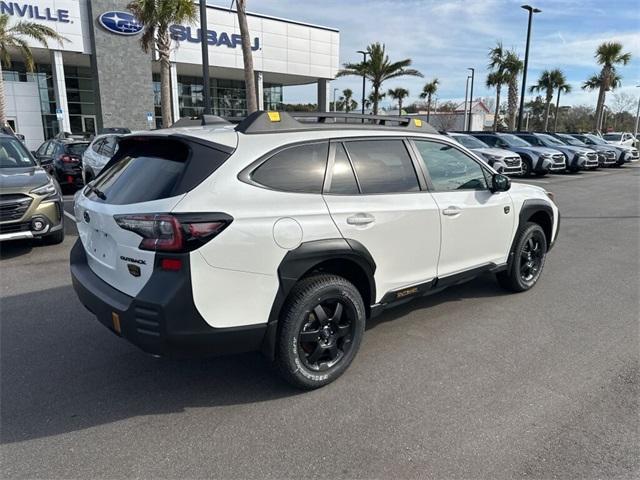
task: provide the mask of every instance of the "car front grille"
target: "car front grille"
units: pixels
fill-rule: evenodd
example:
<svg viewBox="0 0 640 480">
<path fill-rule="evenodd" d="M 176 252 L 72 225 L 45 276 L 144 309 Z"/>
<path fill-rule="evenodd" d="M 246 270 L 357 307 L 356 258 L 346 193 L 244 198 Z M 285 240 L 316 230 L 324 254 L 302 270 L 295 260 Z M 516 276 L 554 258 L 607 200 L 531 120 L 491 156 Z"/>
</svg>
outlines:
<svg viewBox="0 0 640 480">
<path fill-rule="evenodd" d="M 606 152 L 605 153 L 606 157 L 608 160 L 612 160 L 615 161 L 616 159 L 616 152 L 614 151 L 608 151 Z"/>
<path fill-rule="evenodd" d="M 26 212 L 29 208 L 33 199 L 27 195 L 19 194 L 8 194 L 4 195 L 0 195 L 0 222 L 17 220 L 23 217 Z"/>
<path fill-rule="evenodd" d="M 0 224 L 0 234 L 24 232 L 30 231 L 30 223 L 9 223 L 7 224 Z"/>
<path fill-rule="evenodd" d="M 508 157 L 504 159 L 504 163 L 509 167 L 519 167 L 521 163 L 521 161 L 519 157 Z"/>
<path fill-rule="evenodd" d="M 638 158 L 639 156 L 639 151 L 637 149 L 633 149 L 631 152 L 631 157 L 634 158 Z"/>
<path fill-rule="evenodd" d="M 597 161 L 597 153 L 593 152 L 589 152 L 591 153 L 587 153 L 587 158 L 592 161 Z"/>
</svg>

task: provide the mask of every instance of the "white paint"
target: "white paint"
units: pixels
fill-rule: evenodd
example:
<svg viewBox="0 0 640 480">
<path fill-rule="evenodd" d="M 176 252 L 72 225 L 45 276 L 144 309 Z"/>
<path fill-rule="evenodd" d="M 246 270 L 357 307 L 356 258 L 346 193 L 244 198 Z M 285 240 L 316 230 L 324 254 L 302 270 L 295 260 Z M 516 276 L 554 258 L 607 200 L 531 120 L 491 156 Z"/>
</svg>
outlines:
<svg viewBox="0 0 640 480">
<path fill-rule="evenodd" d="M 58 116 L 58 121 L 62 131 L 67 132 L 71 132 L 68 102 L 67 99 L 66 82 L 64 70 L 64 64 L 62 54 L 62 52 L 58 50 L 51 50 L 51 63 L 56 104 L 57 108 L 62 109 L 62 114 Z"/>
<path fill-rule="evenodd" d="M 273 228 L 273 237 L 277 245 L 284 249 L 291 250 L 297 248 L 301 243 L 303 235 L 303 230 L 299 223 L 295 220 L 291 218 L 283 218 L 276 221 Z"/>
</svg>

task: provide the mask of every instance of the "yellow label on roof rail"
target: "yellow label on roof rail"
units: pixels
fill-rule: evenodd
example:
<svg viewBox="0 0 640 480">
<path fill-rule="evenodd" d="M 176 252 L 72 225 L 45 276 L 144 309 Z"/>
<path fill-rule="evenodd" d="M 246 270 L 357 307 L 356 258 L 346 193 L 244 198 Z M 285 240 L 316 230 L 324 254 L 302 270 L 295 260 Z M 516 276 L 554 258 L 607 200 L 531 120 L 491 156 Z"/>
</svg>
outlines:
<svg viewBox="0 0 640 480">
<path fill-rule="evenodd" d="M 415 126 L 418 127 L 422 127 L 422 120 L 420 119 L 415 118 L 414 121 Z"/>
<path fill-rule="evenodd" d="M 280 114 L 279 112 L 275 112 L 269 111 L 267 113 L 270 120 L 270 121 L 275 122 L 280 122 L 281 120 Z"/>
</svg>

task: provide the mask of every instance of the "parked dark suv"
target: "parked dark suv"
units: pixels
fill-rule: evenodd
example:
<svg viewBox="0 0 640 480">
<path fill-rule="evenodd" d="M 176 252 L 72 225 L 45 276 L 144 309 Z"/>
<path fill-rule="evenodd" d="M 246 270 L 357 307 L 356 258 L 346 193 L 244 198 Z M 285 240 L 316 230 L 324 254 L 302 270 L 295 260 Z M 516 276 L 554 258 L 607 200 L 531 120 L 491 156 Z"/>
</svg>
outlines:
<svg viewBox="0 0 640 480">
<path fill-rule="evenodd" d="M 80 186 L 83 184 L 82 177 L 82 156 L 90 142 L 86 140 L 80 140 L 76 138 L 70 137 L 68 138 L 58 138 L 46 141 L 33 153 L 41 166 L 57 179 L 60 185 Z"/>
</svg>

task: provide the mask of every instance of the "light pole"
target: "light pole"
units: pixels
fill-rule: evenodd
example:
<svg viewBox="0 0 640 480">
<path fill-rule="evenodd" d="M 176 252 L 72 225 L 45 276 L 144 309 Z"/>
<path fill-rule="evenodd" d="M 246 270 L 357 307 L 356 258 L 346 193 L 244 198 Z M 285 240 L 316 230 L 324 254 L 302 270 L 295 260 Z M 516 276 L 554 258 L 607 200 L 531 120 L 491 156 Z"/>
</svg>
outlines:
<svg viewBox="0 0 640 480">
<path fill-rule="evenodd" d="M 524 106 L 524 101 L 526 90 L 526 79 L 527 75 L 530 41 L 533 13 L 541 13 L 541 10 L 528 5 L 522 5 L 521 7 L 529 12 L 525 54 L 523 74 L 520 102 L 517 126 L 517 130 L 520 131 L 522 126 L 522 121 Z"/>
<path fill-rule="evenodd" d="M 473 95 L 474 81 L 475 69 L 473 68 L 469 68 L 467 69 L 471 71 L 471 83 L 469 99 L 470 100 L 469 105 L 469 115 L 468 120 L 467 131 L 471 131 L 472 117 Z"/>
<path fill-rule="evenodd" d="M 337 112 L 336 95 L 336 91 L 339 91 L 339 88 L 334 88 L 333 91 L 333 98 L 334 112 Z"/>
<path fill-rule="evenodd" d="M 207 9 L 206 0 L 200 0 L 199 4 L 200 8 L 200 23 L 201 39 L 202 59 L 203 81 L 203 107 L 204 105 L 203 114 L 211 114 L 210 84 L 209 69 L 208 47 L 207 28 Z"/>
<path fill-rule="evenodd" d="M 365 110 L 365 97 L 366 81 L 366 77 L 363 71 L 362 80 L 362 98 L 361 111 L 364 116 Z M 366 63 L 366 59 L 368 54 L 370 54 L 366 51 L 360 50 L 356 53 L 361 53 L 363 56 L 363 65 Z"/>
<path fill-rule="evenodd" d="M 637 139 L 638 134 L 640 115 L 640 97 L 639 95 L 638 101 L 638 105 L 637 109 L 635 126 L 634 131 L 634 136 L 636 139 L 636 146 L 638 143 L 638 137 Z M 636 88 L 640 87 L 640 85 L 636 85 Z"/>
<path fill-rule="evenodd" d="M 466 128 L 467 124 L 467 116 L 468 112 L 467 107 L 468 97 L 469 81 L 471 78 L 470 74 L 466 79 L 465 95 L 464 108 L 464 121 L 462 130 L 463 132 Z"/>
</svg>

